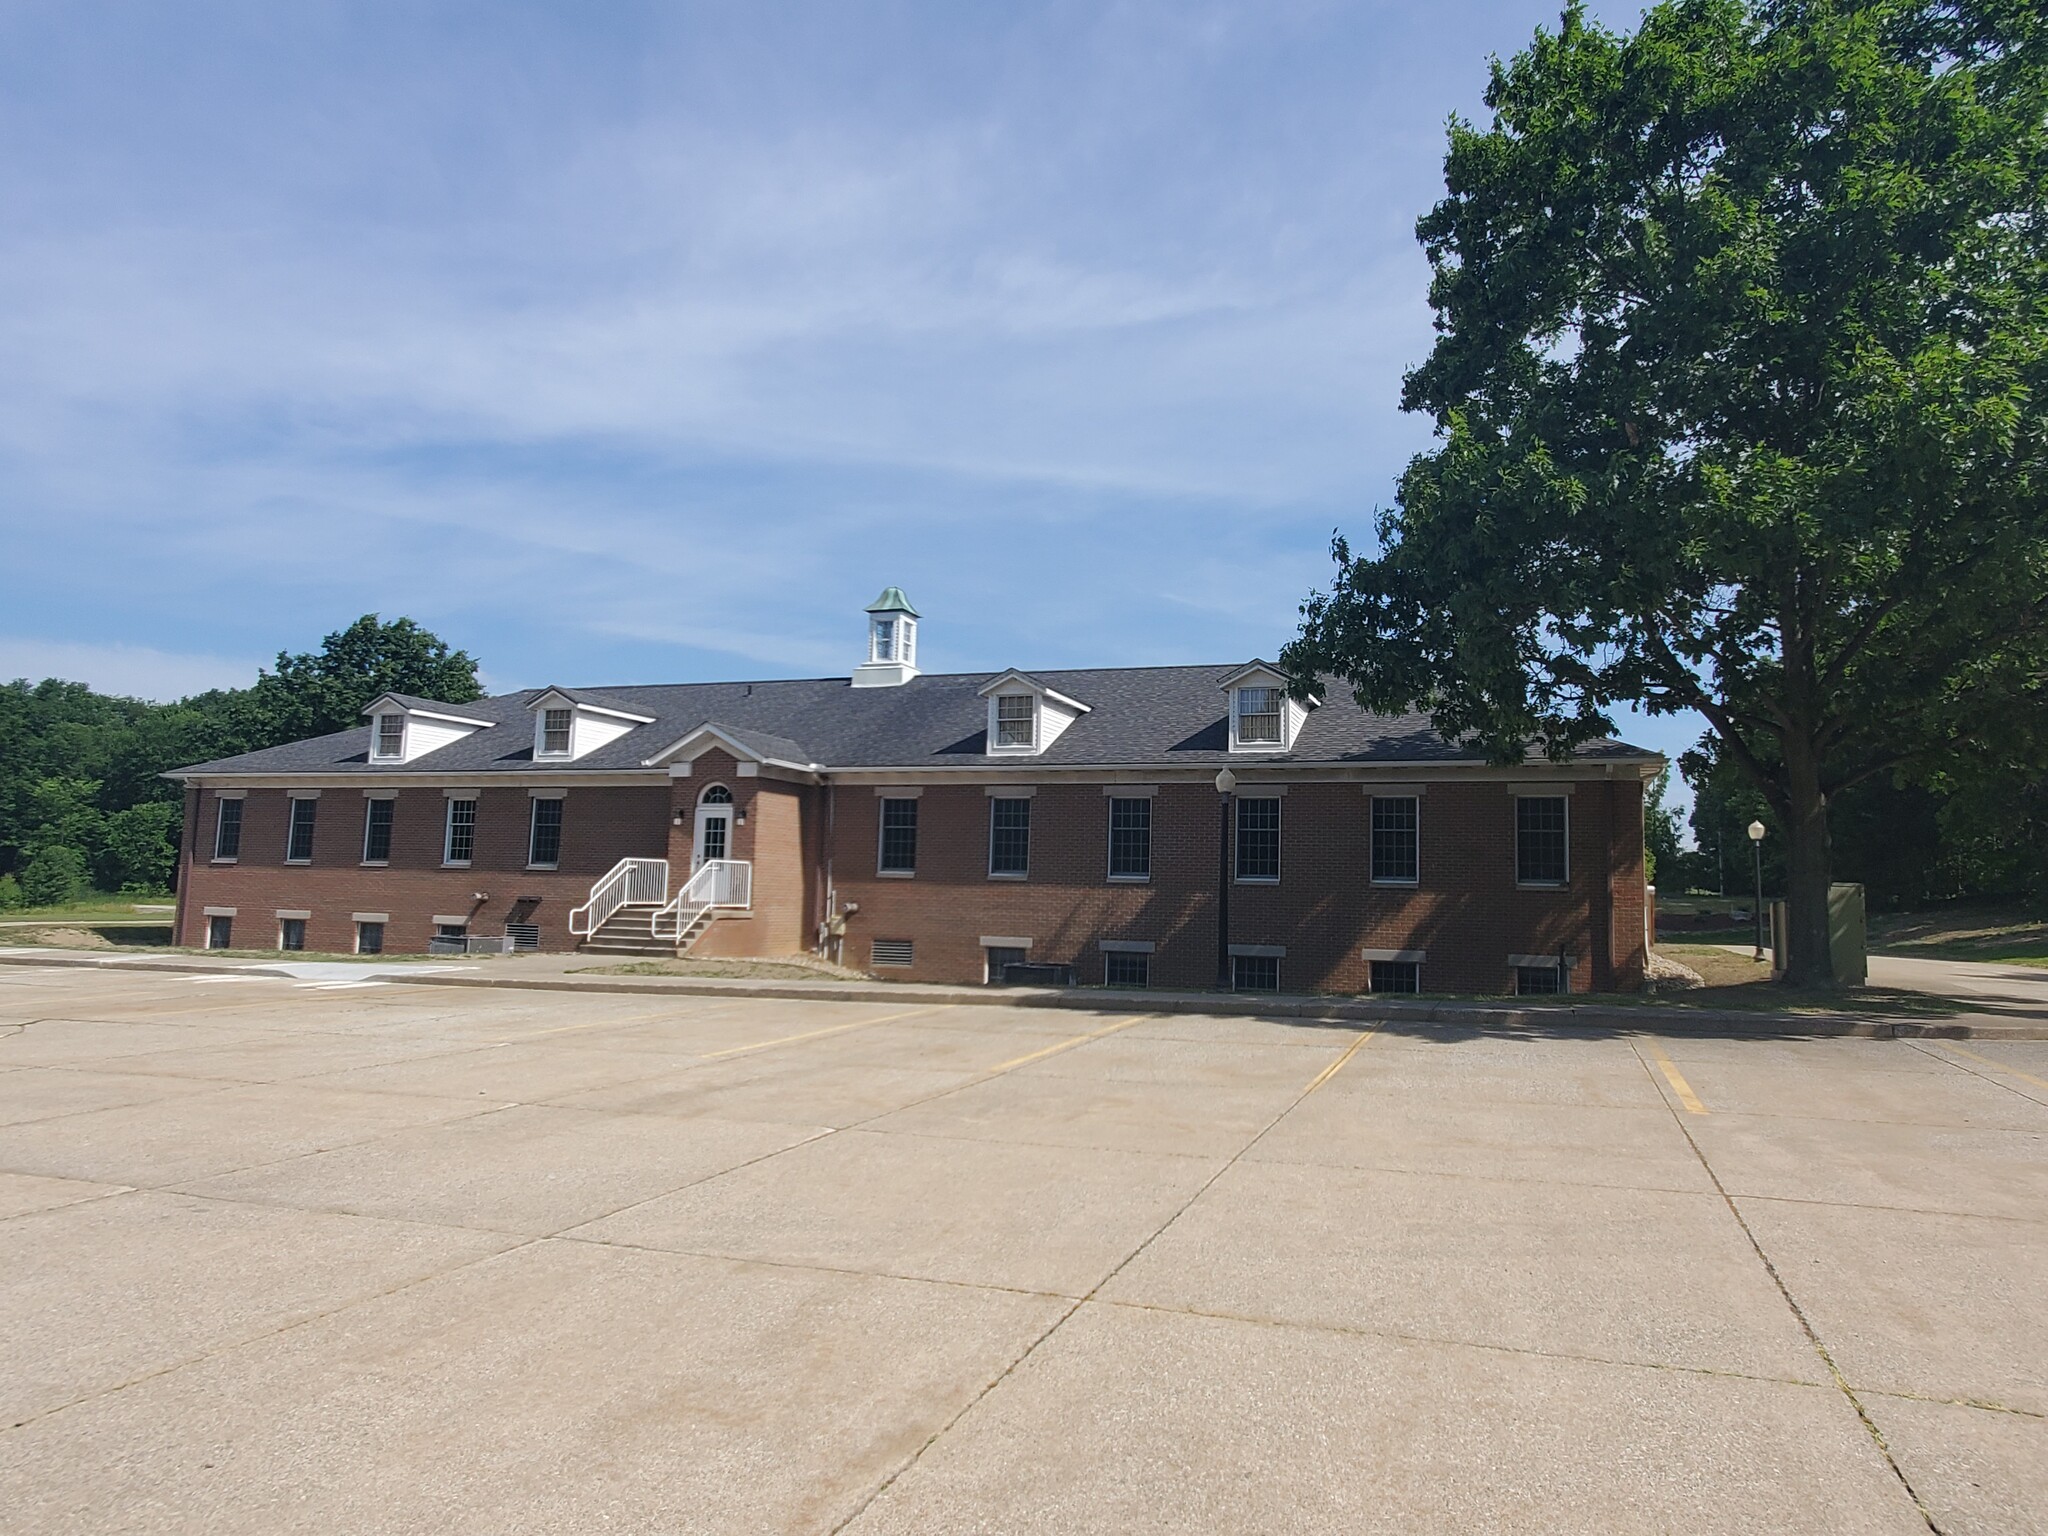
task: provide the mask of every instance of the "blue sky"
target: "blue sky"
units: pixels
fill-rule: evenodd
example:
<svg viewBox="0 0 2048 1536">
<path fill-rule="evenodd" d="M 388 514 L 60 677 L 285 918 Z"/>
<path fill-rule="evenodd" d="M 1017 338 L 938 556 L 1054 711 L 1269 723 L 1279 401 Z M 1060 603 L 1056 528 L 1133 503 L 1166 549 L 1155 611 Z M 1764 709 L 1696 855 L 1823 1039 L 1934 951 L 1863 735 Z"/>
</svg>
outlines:
<svg viewBox="0 0 2048 1536">
<path fill-rule="evenodd" d="M 1339 526 L 1360 538 L 1428 426 L 1397 411 L 1398 382 L 1432 335 L 1413 220 L 1437 197 L 1446 115 L 1478 113 L 1487 54 L 1516 49 L 1556 7 L 1531 3 L 904 3 L 74 4 L 0 3 L 0 534 L 7 552 L 0 675 L 55 673 L 157 697 L 229 682 L 367 611 L 411 615 L 479 656 L 494 687 L 842 673 L 858 659 L 861 605 L 894 582 L 924 610 L 923 659 L 932 670 L 1236 660 L 1279 648 Z M 1675 751 L 1697 721 L 1632 723 L 1634 738 Z"/>
</svg>

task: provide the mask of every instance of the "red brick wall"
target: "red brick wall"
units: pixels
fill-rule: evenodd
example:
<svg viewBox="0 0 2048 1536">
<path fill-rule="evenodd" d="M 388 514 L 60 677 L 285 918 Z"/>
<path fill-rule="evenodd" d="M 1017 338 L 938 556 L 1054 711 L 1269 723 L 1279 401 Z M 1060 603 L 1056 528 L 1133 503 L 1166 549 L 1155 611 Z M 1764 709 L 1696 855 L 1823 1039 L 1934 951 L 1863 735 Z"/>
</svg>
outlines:
<svg viewBox="0 0 2048 1536">
<path fill-rule="evenodd" d="M 698 947 L 706 955 L 779 955 L 809 949 L 825 905 L 819 871 L 829 859 L 837 901 L 860 904 L 848 925 L 846 963 L 866 969 L 874 938 L 913 939 L 917 964 L 881 973 L 906 979 L 979 983 L 985 971 L 980 936 L 1030 936 L 1033 959 L 1073 964 L 1085 983 L 1102 979 L 1101 938 L 1153 941 L 1152 980 L 1157 987 L 1205 987 L 1215 980 L 1219 801 L 1207 784 L 1163 784 L 1154 801 L 1151 882 L 1107 881 L 1107 799 L 1100 784 L 1041 784 L 1033 797 L 1030 875 L 1020 882 L 987 876 L 988 799 L 985 786 L 925 785 L 920 798 L 918 873 L 908 881 L 876 874 L 880 797 L 867 786 L 819 788 L 739 775 L 731 757 L 713 751 L 668 785 L 570 789 L 559 871 L 526 870 L 527 790 L 487 787 L 481 799 L 475 862 L 469 870 L 440 868 L 444 795 L 437 789 L 405 789 L 397 802 L 390 868 L 360 866 L 363 806 L 360 783 L 324 791 L 311 867 L 283 864 L 287 806 L 282 790 L 250 791 L 238 865 L 211 865 L 214 796 L 202 791 L 191 808 L 178 920 L 180 943 L 203 943 L 206 905 L 237 906 L 236 946 L 255 949 L 276 943 L 275 909 L 309 909 L 308 948 L 345 951 L 353 946 L 352 911 L 389 911 L 388 950 L 423 951 L 436 914 L 472 912 L 475 931 L 497 932 L 515 900 L 537 896 L 543 949 L 573 948 L 565 915 L 621 856 L 668 857 L 678 879 L 689 869 L 697 798 L 708 784 L 725 783 L 747 821 L 733 829 L 733 856 L 754 863 L 754 914 L 715 922 Z M 1420 884 L 1409 890 L 1369 882 L 1369 800 L 1357 783 L 1292 784 L 1283 798 L 1280 884 L 1231 886 L 1231 941 L 1283 946 L 1282 983 L 1287 990 L 1364 991 L 1370 973 L 1361 948 L 1427 950 L 1422 983 L 1430 991 L 1492 994 L 1510 990 L 1509 953 L 1574 955 L 1574 990 L 1634 990 L 1644 969 L 1641 786 L 1633 780 L 1575 782 L 1570 809 L 1571 881 L 1564 890 L 1518 890 L 1514 878 L 1514 799 L 1504 784 L 1430 784 L 1420 800 Z"/>
<path fill-rule="evenodd" d="M 283 790 L 250 790 L 246 798 L 239 860 L 231 866 L 211 862 L 217 802 L 211 791 L 200 791 L 189 824 L 177 919 L 179 944 L 204 944 L 207 906 L 235 906 L 234 947 L 269 948 L 277 943 L 276 909 L 309 910 L 307 948 L 346 953 L 355 947 L 354 911 L 389 912 L 384 948 L 391 953 L 423 953 L 438 915 L 470 914 L 473 932 L 498 933 L 515 903 L 538 898 L 529 920 L 540 926 L 542 949 L 573 948 L 566 921 L 568 910 L 586 900 L 591 885 L 621 857 L 661 857 L 665 851 L 668 792 L 662 785 L 570 788 L 565 805 L 559 868 L 527 870 L 530 796 L 525 788 L 485 787 L 479 797 L 474 858 L 469 868 L 442 868 L 445 797 L 438 787 L 397 792 L 389 867 L 366 867 L 361 863 L 365 802 L 360 783 L 322 789 L 311 865 L 284 864 L 289 799 Z"/>
<path fill-rule="evenodd" d="M 1561 890 L 1517 889 L 1514 866 L 1514 800 L 1504 784 L 1428 786 L 1420 806 L 1420 882 L 1412 889 L 1373 886 L 1369 879 L 1369 802 L 1358 784 L 1294 784 L 1283 797 L 1280 883 L 1231 885 L 1230 941 L 1283 946 L 1282 983 L 1287 990 L 1364 991 L 1369 981 L 1362 948 L 1426 950 L 1422 984 L 1430 991 L 1500 993 L 1512 987 L 1507 955 L 1571 953 L 1573 990 L 1633 989 L 1642 977 L 1640 786 L 1632 782 L 1583 781 L 1575 784 L 1570 815 L 1571 881 Z M 982 786 L 925 786 L 920 798 L 918 869 L 910 881 L 876 874 L 880 798 L 869 788 L 840 788 L 833 856 L 838 899 L 860 904 L 848 927 L 847 964 L 866 968 L 873 939 L 913 939 L 916 964 L 879 973 L 917 980 L 978 981 L 983 977 L 982 935 L 1031 937 L 1031 959 L 1073 964 L 1083 982 L 1102 979 L 1101 939 L 1151 940 L 1153 986 L 1208 986 L 1215 980 L 1219 804 L 1208 785 L 1162 785 L 1154 802 L 1150 884 L 1107 882 L 1107 799 L 1100 785 L 1040 785 L 1033 800 L 1030 874 L 1024 881 L 990 879 L 986 871 L 989 797 Z"/>
<path fill-rule="evenodd" d="M 752 863 L 752 912 L 721 917 L 702 935 L 693 952 L 708 956 L 771 956 L 806 951 L 813 945 L 815 856 L 805 823 L 815 817 L 819 790 L 778 780 L 738 776 L 737 764 L 726 752 L 713 750 L 694 761 L 691 777 L 673 780 L 673 804 L 681 822 L 672 829 L 670 855 L 674 880 L 688 871 L 694 849 L 695 810 L 704 789 L 720 783 L 733 793 L 735 808 L 746 820 L 732 831 L 732 857 Z"/>
</svg>

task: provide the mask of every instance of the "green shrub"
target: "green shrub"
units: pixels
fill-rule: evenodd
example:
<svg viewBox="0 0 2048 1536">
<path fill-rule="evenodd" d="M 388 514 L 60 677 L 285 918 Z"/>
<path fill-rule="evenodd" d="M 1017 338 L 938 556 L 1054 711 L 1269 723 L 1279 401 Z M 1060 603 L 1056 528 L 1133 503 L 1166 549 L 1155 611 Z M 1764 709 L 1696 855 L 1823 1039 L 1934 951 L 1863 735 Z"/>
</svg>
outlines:
<svg viewBox="0 0 2048 1536">
<path fill-rule="evenodd" d="M 89 892 L 86 857 L 78 849 L 59 844 L 50 844 L 39 849 L 24 869 L 20 883 L 28 905 L 33 907 L 62 906 L 77 902 Z"/>
<path fill-rule="evenodd" d="M 0 874 L 0 911 L 18 910 L 25 905 L 25 898 L 19 881 L 13 874 Z"/>
</svg>

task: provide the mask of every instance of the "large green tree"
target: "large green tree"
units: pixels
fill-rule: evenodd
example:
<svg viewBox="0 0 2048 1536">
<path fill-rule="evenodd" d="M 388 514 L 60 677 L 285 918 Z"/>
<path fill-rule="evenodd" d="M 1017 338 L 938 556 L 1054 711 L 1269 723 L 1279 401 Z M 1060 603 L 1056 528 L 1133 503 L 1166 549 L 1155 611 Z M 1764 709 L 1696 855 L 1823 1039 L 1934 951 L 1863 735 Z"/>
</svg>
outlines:
<svg viewBox="0 0 2048 1536">
<path fill-rule="evenodd" d="M 274 669 L 264 672 L 244 699 L 249 731 L 265 745 L 351 729 L 362 724 L 361 709 L 382 692 L 400 692 L 449 703 L 465 703 L 483 696 L 475 660 L 407 617 L 384 623 L 371 613 L 325 638 L 318 652 L 279 655 Z"/>
<path fill-rule="evenodd" d="M 1338 579 L 1309 600 L 1287 660 L 1299 675 L 1340 672 L 1373 707 L 1427 706 L 1439 725 L 1509 762 L 1609 733 L 1616 702 L 1704 715 L 1717 752 L 1753 783 L 1784 831 L 1792 982 L 1831 980 L 1826 940 L 1829 796 L 1881 773 L 1926 769 L 1963 743 L 2048 709 L 2048 429 L 2048 18 L 2035 0 L 1671 0 L 1625 37 L 1588 23 L 1578 7 L 1490 76 L 1491 125 L 1451 124 L 1444 200 L 1420 222 L 1439 334 L 1431 355 L 1406 380 L 1403 407 L 1433 416 L 1439 443 L 1411 464 L 1366 556 L 1337 541 Z"/>
</svg>

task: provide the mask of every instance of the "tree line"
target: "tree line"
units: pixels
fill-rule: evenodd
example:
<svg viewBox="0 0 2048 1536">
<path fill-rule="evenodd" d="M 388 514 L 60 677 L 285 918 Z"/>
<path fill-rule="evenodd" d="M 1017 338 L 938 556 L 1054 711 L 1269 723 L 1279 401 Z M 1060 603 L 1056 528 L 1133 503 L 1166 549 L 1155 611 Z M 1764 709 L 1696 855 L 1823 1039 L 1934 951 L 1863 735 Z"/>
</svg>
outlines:
<svg viewBox="0 0 2048 1536">
<path fill-rule="evenodd" d="M 183 828 L 182 786 L 160 776 L 167 770 L 361 726 L 364 705 L 389 690 L 460 704 L 482 696 L 476 661 L 406 617 L 385 623 L 372 613 L 325 637 L 317 651 L 280 655 L 247 689 L 212 690 L 164 705 L 100 693 L 81 683 L 51 679 L 0 684 L 0 907 L 63 905 L 96 890 L 144 895 L 165 892 L 174 878 Z"/>
</svg>

